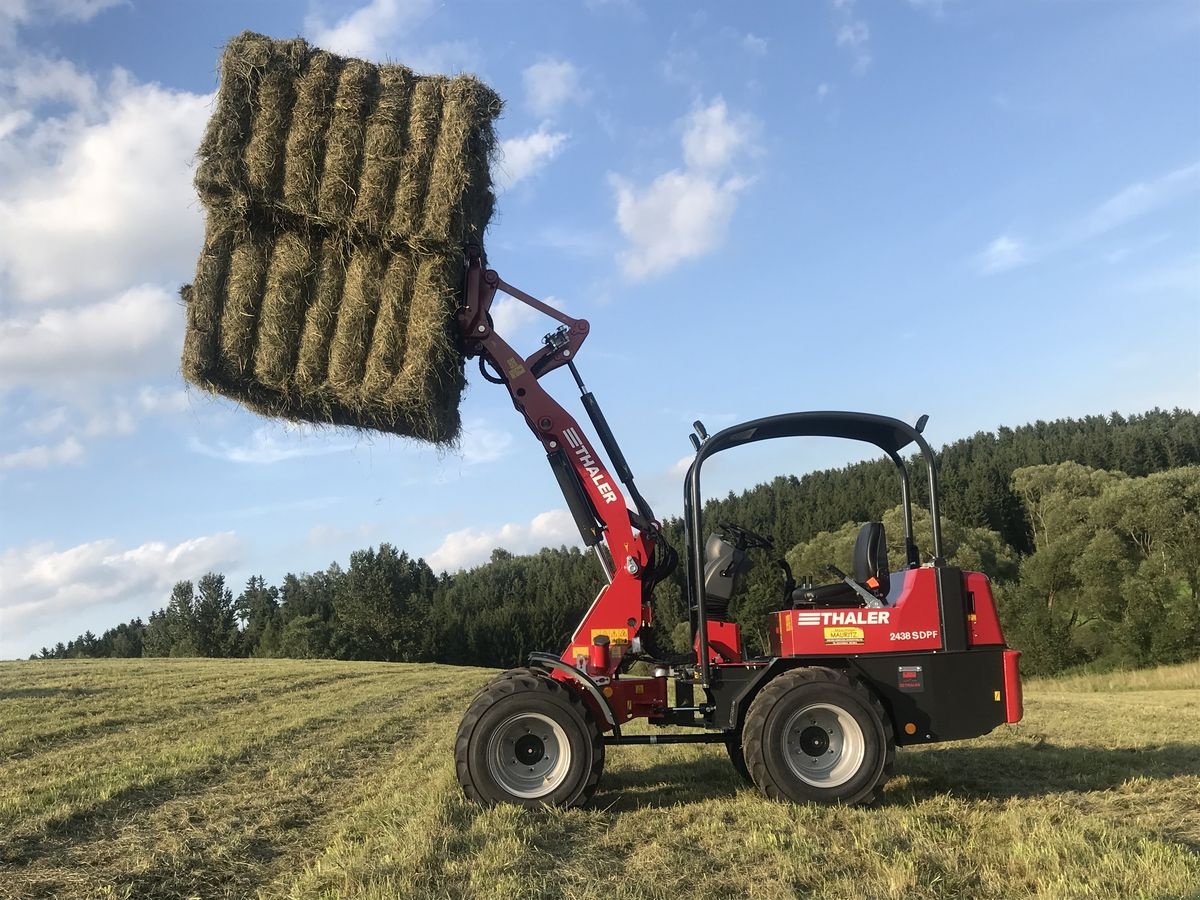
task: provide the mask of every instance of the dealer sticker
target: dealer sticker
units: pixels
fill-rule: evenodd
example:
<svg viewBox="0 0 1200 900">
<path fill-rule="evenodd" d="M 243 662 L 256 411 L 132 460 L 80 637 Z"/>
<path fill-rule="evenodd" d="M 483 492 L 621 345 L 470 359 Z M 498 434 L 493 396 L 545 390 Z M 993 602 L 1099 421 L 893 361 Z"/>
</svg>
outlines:
<svg viewBox="0 0 1200 900">
<path fill-rule="evenodd" d="M 842 626 L 843 627 L 824 627 L 824 642 L 828 645 L 864 644 L 864 632 L 862 628 Z"/>
</svg>

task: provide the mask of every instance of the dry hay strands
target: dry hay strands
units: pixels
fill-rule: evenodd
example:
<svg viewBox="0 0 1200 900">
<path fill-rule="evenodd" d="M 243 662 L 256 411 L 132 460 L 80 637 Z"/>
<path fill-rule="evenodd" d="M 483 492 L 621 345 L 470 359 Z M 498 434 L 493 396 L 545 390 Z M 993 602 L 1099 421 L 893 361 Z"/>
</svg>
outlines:
<svg viewBox="0 0 1200 900">
<path fill-rule="evenodd" d="M 292 102 L 283 97 L 283 109 L 262 109 L 264 79 L 272 83 L 267 92 L 274 104 L 279 105 L 279 94 L 290 76 L 285 70 L 308 51 L 303 40 L 279 41 L 251 32 L 244 32 L 231 40 L 225 47 L 220 63 L 220 88 L 199 150 L 195 185 L 205 204 L 220 203 L 241 209 L 246 202 L 248 190 L 248 167 L 252 162 L 246 158 L 247 148 L 255 138 L 256 126 L 260 145 L 269 143 L 267 138 L 272 129 L 278 135 L 280 122 L 273 122 L 273 116 L 286 116 Z M 286 134 L 286 122 L 281 128 Z"/>
<path fill-rule="evenodd" d="M 392 408 L 405 411 L 407 431 L 428 440 L 447 442 L 456 439 L 460 426 L 458 406 L 465 383 L 463 358 L 459 350 L 450 313 L 459 290 L 462 276 L 461 261 L 453 255 L 424 256 L 417 267 L 409 313 L 403 364 L 391 386 L 382 396 L 382 401 Z"/>
<path fill-rule="evenodd" d="M 225 377 L 236 382 L 253 377 L 255 348 L 266 277 L 272 249 L 272 241 L 260 234 L 246 234 L 235 241 L 227 277 L 224 304 L 220 319 L 220 369 Z"/>
<path fill-rule="evenodd" d="M 373 105 L 379 86 L 379 68 L 358 60 L 348 60 L 340 74 L 331 121 L 327 131 L 324 163 L 318 194 L 318 211 L 321 218 L 329 222 L 346 222 L 353 211 L 363 158 L 366 135 L 366 116 Z"/>
<path fill-rule="evenodd" d="M 423 201 L 419 228 L 413 225 L 423 238 L 437 242 L 480 240 L 491 214 L 494 200 L 491 189 L 490 164 L 495 145 L 495 138 L 490 123 L 503 107 L 499 97 L 484 84 L 469 76 L 461 76 L 445 84 L 440 128 L 428 178 L 428 185 Z"/>
<path fill-rule="evenodd" d="M 319 192 L 326 151 L 326 138 L 333 116 L 340 76 L 344 60 L 330 53 L 315 51 L 310 55 L 306 66 L 295 87 L 295 102 L 292 112 L 290 129 L 287 136 L 282 190 L 283 206 L 296 214 L 313 217 L 319 216 Z"/>
<path fill-rule="evenodd" d="M 295 378 L 296 389 L 306 393 L 331 390 L 328 386 L 328 375 L 330 348 L 337 322 L 338 311 L 350 258 L 350 245 L 338 237 L 328 236 L 321 243 L 316 271 L 316 277 L 304 315 Z"/>
<path fill-rule="evenodd" d="M 254 360 L 254 375 L 264 385 L 282 392 L 291 391 L 308 302 L 316 276 L 314 243 L 319 244 L 319 240 L 298 232 L 284 232 L 276 238 L 269 262 L 259 318 Z"/>
<path fill-rule="evenodd" d="M 382 282 L 379 308 L 367 357 L 361 391 L 363 402 L 382 397 L 391 386 L 404 363 L 407 350 L 407 333 L 409 328 L 418 266 L 416 254 L 409 252 L 396 252 L 391 255 Z"/>
<path fill-rule="evenodd" d="M 228 274 L 234 245 L 234 231 L 210 222 L 206 232 L 205 243 L 200 255 L 193 283 L 181 289 L 181 297 L 185 305 L 186 329 L 181 365 L 182 373 L 187 380 L 209 390 L 213 390 L 220 366 L 220 323 Z"/>
<path fill-rule="evenodd" d="M 296 96 L 296 85 L 309 52 L 307 44 L 301 39 L 285 41 L 270 41 L 270 54 L 255 98 L 251 133 L 244 152 L 247 194 L 265 204 L 279 202 L 282 198 L 285 152 Z"/>
<path fill-rule="evenodd" d="M 389 234 L 405 237 L 418 236 L 424 217 L 424 207 L 430 187 L 429 179 L 438 139 L 443 123 L 444 92 L 448 79 L 434 76 L 422 78 L 413 89 L 408 128 L 409 142 L 402 161 L 393 206 L 393 212 L 388 228 Z"/>
<path fill-rule="evenodd" d="M 364 157 L 353 215 L 354 224 L 368 233 L 381 234 L 391 218 L 393 199 L 402 170 L 402 165 L 409 140 L 409 117 L 416 76 L 404 66 L 385 66 L 380 69 L 377 102 L 367 118 L 364 145 Z"/>
<path fill-rule="evenodd" d="M 346 274 L 329 353 L 328 381 L 339 401 L 351 408 L 361 402 L 360 386 L 365 373 L 366 363 L 381 298 L 382 284 L 387 264 L 386 251 L 375 247 L 355 247 L 352 252 Z"/>
</svg>

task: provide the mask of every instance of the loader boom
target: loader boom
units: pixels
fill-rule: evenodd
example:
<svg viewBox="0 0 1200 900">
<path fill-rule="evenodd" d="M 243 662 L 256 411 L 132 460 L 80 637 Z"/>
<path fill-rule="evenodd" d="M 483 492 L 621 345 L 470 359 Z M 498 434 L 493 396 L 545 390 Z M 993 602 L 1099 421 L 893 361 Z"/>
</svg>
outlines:
<svg viewBox="0 0 1200 900">
<path fill-rule="evenodd" d="M 645 586 L 647 576 L 654 573 L 657 527 L 650 509 L 635 488 L 633 477 L 593 395 L 587 391 L 573 362 L 590 329 L 587 320 L 569 316 L 504 282 L 494 270 L 485 269 L 478 251 L 467 253 L 466 304 L 457 315 L 466 357 L 479 357 L 481 373 L 487 380 L 503 384 L 546 455 L 585 544 L 596 553 L 607 580 L 560 657 L 569 666 L 576 667 L 581 656 L 591 655 L 595 637 L 607 636 L 609 649 L 597 678 L 607 679 L 615 672 L 625 651 L 638 646 L 638 631 L 652 621 L 649 591 Z M 561 322 L 560 328 L 545 337 L 542 348 L 525 358 L 494 330 L 489 310 L 499 291 Z M 569 367 L 580 389 L 584 405 L 623 484 L 635 499 L 636 514 L 628 508 L 624 492 L 582 427 L 540 384 L 540 377 L 564 366 Z"/>
</svg>

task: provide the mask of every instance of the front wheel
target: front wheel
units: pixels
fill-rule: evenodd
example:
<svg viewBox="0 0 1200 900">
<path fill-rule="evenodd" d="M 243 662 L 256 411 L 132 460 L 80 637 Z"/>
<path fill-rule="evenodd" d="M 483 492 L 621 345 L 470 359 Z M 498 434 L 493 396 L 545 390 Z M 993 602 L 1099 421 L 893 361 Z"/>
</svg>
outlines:
<svg viewBox="0 0 1200 900">
<path fill-rule="evenodd" d="M 892 727 L 876 697 L 842 671 L 815 667 L 796 669 L 779 675 L 757 695 L 748 710 L 743 735 L 743 751 L 753 782 L 768 797 L 778 800 L 848 805 L 873 802 L 890 774 L 895 752 Z"/>
<path fill-rule="evenodd" d="M 543 675 L 515 671 L 495 680 L 475 697 L 460 725 L 455 742 L 455 769 L 466 797 L 485 806 L 504 802 L 530 807 L 549 805 L 569 807 L 585 803 L 596 789 L 604 763 L 604 746 L 597 726 L 577 694 L 559 682 Z"/>
</svg>

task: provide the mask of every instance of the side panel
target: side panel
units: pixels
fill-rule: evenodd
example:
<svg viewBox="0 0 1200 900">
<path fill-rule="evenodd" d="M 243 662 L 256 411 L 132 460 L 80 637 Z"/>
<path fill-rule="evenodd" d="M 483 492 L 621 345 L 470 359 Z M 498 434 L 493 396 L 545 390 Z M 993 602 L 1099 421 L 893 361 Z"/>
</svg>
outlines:
<svg viewBox="0 0 1200 900">
<path fill-rule="evenodd" d="M 772 653 L 780 656 L 843 655 L 851 654 L 937 650 L 943 647 L 938 605 L 937 569 L 925 568 L 893 574 L 893 578 L 904 578 L 900 592 L 888 607 L 880 609 L 789 609 L 770 614 L 768 620 Z"/>
<path fill-rule="evenodd" d="M 715 663 L 738 663 L 742 661 L 740 629 L 736 623 L 716 621 L 710 619 L 707 624 L 708 643 L 710 662 Z M 695 642 L 695 650 L 699 655 L 700 649 L 699 635 Z"/>
<path fill-rule="evenodd" d="M 892 718 L 898 745 L 927 743 L 976 737 L 987 733 L 1008 720 L 1010 704 L 1008 696 L 1012 688 L 1005 670 L 1004 649 L 999 648 L 951 653 L 899 655 L 850 658 L 849 663 L 876 691 Z"/>
</svg>

